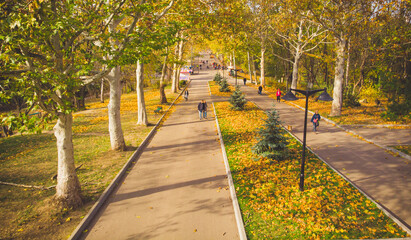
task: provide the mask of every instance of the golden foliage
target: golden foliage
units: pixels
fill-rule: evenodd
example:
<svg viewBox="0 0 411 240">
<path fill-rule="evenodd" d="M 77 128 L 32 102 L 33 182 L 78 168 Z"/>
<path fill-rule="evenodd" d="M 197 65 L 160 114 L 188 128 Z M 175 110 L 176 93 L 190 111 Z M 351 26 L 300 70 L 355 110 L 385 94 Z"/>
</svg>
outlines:
<svg viewBox="0 0 411 240">
<path fill-rule="evenodd" d="M 245 111 L 240 112 L 231 110 L 227 102 L 215 103 L 215 105 L 234 181 L 249 239 L 271 239 L 277 236 L 286 239 L 315 239 L 403 237 L 407 235 L 393 221 L 386 216 L 369 200 L 325 164 L 313 155 L 308 153 L 306 165 L 305 192 L 299 191 L 298 182 L 300 167 L 301 146 L 294 138 L 290 143 L 291 156 L 288 160 L 270 164 L 270 160 L 258 157 L 252 153 L 251 148 L 256 142 L 256 129 L 263 124 L 262 118 L 266 118 L 265 113 L 252 104 L 247 102 Z"/>
<path fill-rule="evenodd" d="M 231 96 L 233 91 L 235 90 L 233 86 L 230 85 L 229 88 L 230 88 L 230 92 L 220 92 L 219 89 L 220 87 L 216 82 L 212 81 L 207 82 L 209 83 L 210 90 L 212 95 L 219 96 L 227 97 Z"/>
<path fill-rule="evenodd" d="M 340 124 L 411 124 L 411 119 L 409 118 L 405 120 L 407 122 L 401 122 L 389 121 L 382 118 L 381 115 L 383 113 L 384 109 L 388 103 L 386 99 L 381 99 L 381 106 L 378 106 L 373 103 L 362 103 L 360 107 L 343 107 L 342 112 L 340 117 L 330 117 L 329 115 L 331 108 L 332 102 L 315 101 L 315 97 L 310 97 L 308 107 L 309 105 L 309 110 L 313 111 L 318 110 L 321 115 L 326 117 Z M 264 90 L 269 96 L 271 98 L 276 99 L 275 93 L 277 88 L 265 86 Z M 300 99 L 291 103 L 287 101 L 284 101 L 288 104 L 291 105 L 295 104 L 301 107 L 305 108 L 305 97 L 300 97 Z M 406 127 L 398 127 L 401 128 L 408 128 Z M 252 86 L 257 88 L 258 86 Z"/>
</svg>

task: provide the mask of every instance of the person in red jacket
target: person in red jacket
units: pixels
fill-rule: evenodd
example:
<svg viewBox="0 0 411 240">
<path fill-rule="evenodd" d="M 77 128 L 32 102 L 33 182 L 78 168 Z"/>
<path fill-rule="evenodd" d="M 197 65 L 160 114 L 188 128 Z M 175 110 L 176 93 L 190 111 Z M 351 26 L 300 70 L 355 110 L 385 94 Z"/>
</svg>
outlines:
<svg viewBox="0 0 411 240">
<path fill-rule="evenodd" d="M 278 88 L 276 93 L 277 101 L 278 102 L 280 102 L 281 92 L 282 91 Z"/>
</svg>

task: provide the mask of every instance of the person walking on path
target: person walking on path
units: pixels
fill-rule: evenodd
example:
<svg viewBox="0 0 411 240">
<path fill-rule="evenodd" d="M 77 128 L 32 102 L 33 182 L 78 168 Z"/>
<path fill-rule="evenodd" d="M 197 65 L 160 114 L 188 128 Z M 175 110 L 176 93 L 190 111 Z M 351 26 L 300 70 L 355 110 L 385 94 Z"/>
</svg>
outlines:
<svg viewBox="0 0 411 240">
<path fill-rule="evenodd" d="M 187 102 L 188 100 L 189 93 L 187 89 L 184 93 L 184 97 Z"/>
<path fill-rule="evenodd" d="M 282 93 L 280 89 L 278 88 L 276 93 L 277 101 L 278 102 L 280 102 L 281 93 Z"/>
<path fill-rule="evenodd" d="M 319 115 L 318 110 L 316 110 L 315 113 L 312 118 L 311 121 L 313 124 L 313 130 L 316 134 L 317 132 L 317 127 L 319 126 L 319 122 L 321 118 L 320 113 Z"/>
<path fill-rule="evenodd" d="M 244 85 L 246 85 L 246 83 L 247 79 L 245 78 L 243 78 Z"/>
<path fill-rule="evenodd" d="M 258 87 L 258 94 L 260 94 L 261 96 L 262 92 L 263 89 L 261 85 Z"/>
<path fill-rule="evenodd" d="M 199 119 L 202 120 L 203 114 L 203 105 L 204 107 L 203 102 L 205 100 L 201 100 L 198 105 Z"/>
<path fill-rule="evenodd" d="M 207 104 L 205 100 L 201 100 L 201 101 L 198 105 L 199 116 L 200 120 L 205 119 L 207 119 Z"/>
<path fill-rule="evenodd" d="M 206 101 L 204 100 L 202 100 L 203 104 L 202 102 L 203 106 L 203 118 L 206 119 L 207 119 L 207 106 L 208 108 Z"/>
</svg>

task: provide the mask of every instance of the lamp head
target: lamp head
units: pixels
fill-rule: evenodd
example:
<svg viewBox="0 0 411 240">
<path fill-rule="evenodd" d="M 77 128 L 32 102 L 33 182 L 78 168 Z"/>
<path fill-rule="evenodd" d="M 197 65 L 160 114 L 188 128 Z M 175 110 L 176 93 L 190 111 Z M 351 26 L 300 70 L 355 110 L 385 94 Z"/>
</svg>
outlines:
<svg viewBox="0 0 411 240">
<path fill-rule="evenodd" d="M 326 88 L 319 96 L 317 99 L 317 100 L 326 101 L 333 101 L 333 98 L 327 93 Z"/>
<path fill-rule="evenodd" d="M 289 101 L 294 101 L 300 99 L 296 97 L 291 91 L 292 90 L 288 91 L 283 97 L 280 97 L 284 100 Z"/>
</svg>

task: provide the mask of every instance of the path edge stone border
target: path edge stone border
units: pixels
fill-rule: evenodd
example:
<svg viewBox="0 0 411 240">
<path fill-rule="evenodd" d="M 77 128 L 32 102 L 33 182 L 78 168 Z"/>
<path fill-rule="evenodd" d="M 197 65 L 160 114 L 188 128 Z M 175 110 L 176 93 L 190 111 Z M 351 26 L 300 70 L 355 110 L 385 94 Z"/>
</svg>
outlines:
<svg viewBox="0 0 411 240">
<path fill-rule="evenodd" d="M 330 123 L 343 130 L 363 139 L 368 142 L 373 144 L 381 148 L 386 150 L 397 154 L 406 159 L 411 161 L 411 156 L 395 149 L 379 144 L 374 141 L 363 136 L 347 128 L 343 125 L 340 125 L 333 121 L 327 118 L 322 116 L 321 118 Z M 291 102 L 287 101 L 287 103 L 286 103 L 305 111 L 305 108 Z M 311 114 L 313 114 L 315 113 L 309 110 L 307 111 Z M 404 125 L 399 125 L 402 126 Z"/>
<path fill-rule="evenodd" d="M 214 102 L 212 103 L 215 117 L 216 124 L 218 132 L 221 148 L 227 175 L 229 184 L 231 198 L 232 200 L 235 216 L 237 224 L 238 231 L 240 238 L 240 240 L 247 240 L 247 238 L 241 212 L 235 190 L 234 184 L 231 173 L 230 167 L 226 153 L 225 147 L 221 132 L 219 125 L 218 119 L 215 108 Z"/>
<path fill-rule="evenodd" d="M 170 109 L 180 97 L 188 87 L 191 83 L 191 79 L 184 88 L 174 100 L 163 114 L 162 116 L 146 137 L 141 143 L 137 149 L 132 155 L 109 185 L 100 196 L 96 202 L 88 212 L 86 216 L 83 219 L 77 226 L 68 239 L 71 240 L 75 240 L 79 239 L 104 204 L 123 179 L 126 174 L 127 170 L 134 164 L 136 164 L 139 158 L 144 150 L 146 146 L 151 140 L 154 136 L 158 129 L 161 122 Z"/>
<path fill-rule="evenodd" d="M 350 180 L 342 173 L 335 168 L 329 163 L 322 158 L 311 149 L 310 147 L 306 146 L 306 148 L 335 172 L 348 182 L 372 202 L 390 218 L 396 223 L 406 232 L 410 235 L 411 235 L 411 229 L 408 225 L 408 224 L 404 222 L 387 208 L 381 204 L 376 201 L 363 190 L 358 186 Z M 301 144 L 302 144 L 302 141 L 285 127 L 285 126 L 281 124 L 282 128 Z M 255 103 L 253 101 L 249 101 L 251 102 L 261 110 L 265 112 L 268 112 L 261 108 Z M 336 123 L 331 120 L 324 118 L 329 121 L 331 121 L 329 122 L 338 126 Z M 398 238 L 401 239 L 411 239 L 409 238 Z M 296 105 L 300 108 L 302 108 L 300 106 Z M 308 112 L 312 113 L 314 112 L 310 111 Z"/>
</svg>

